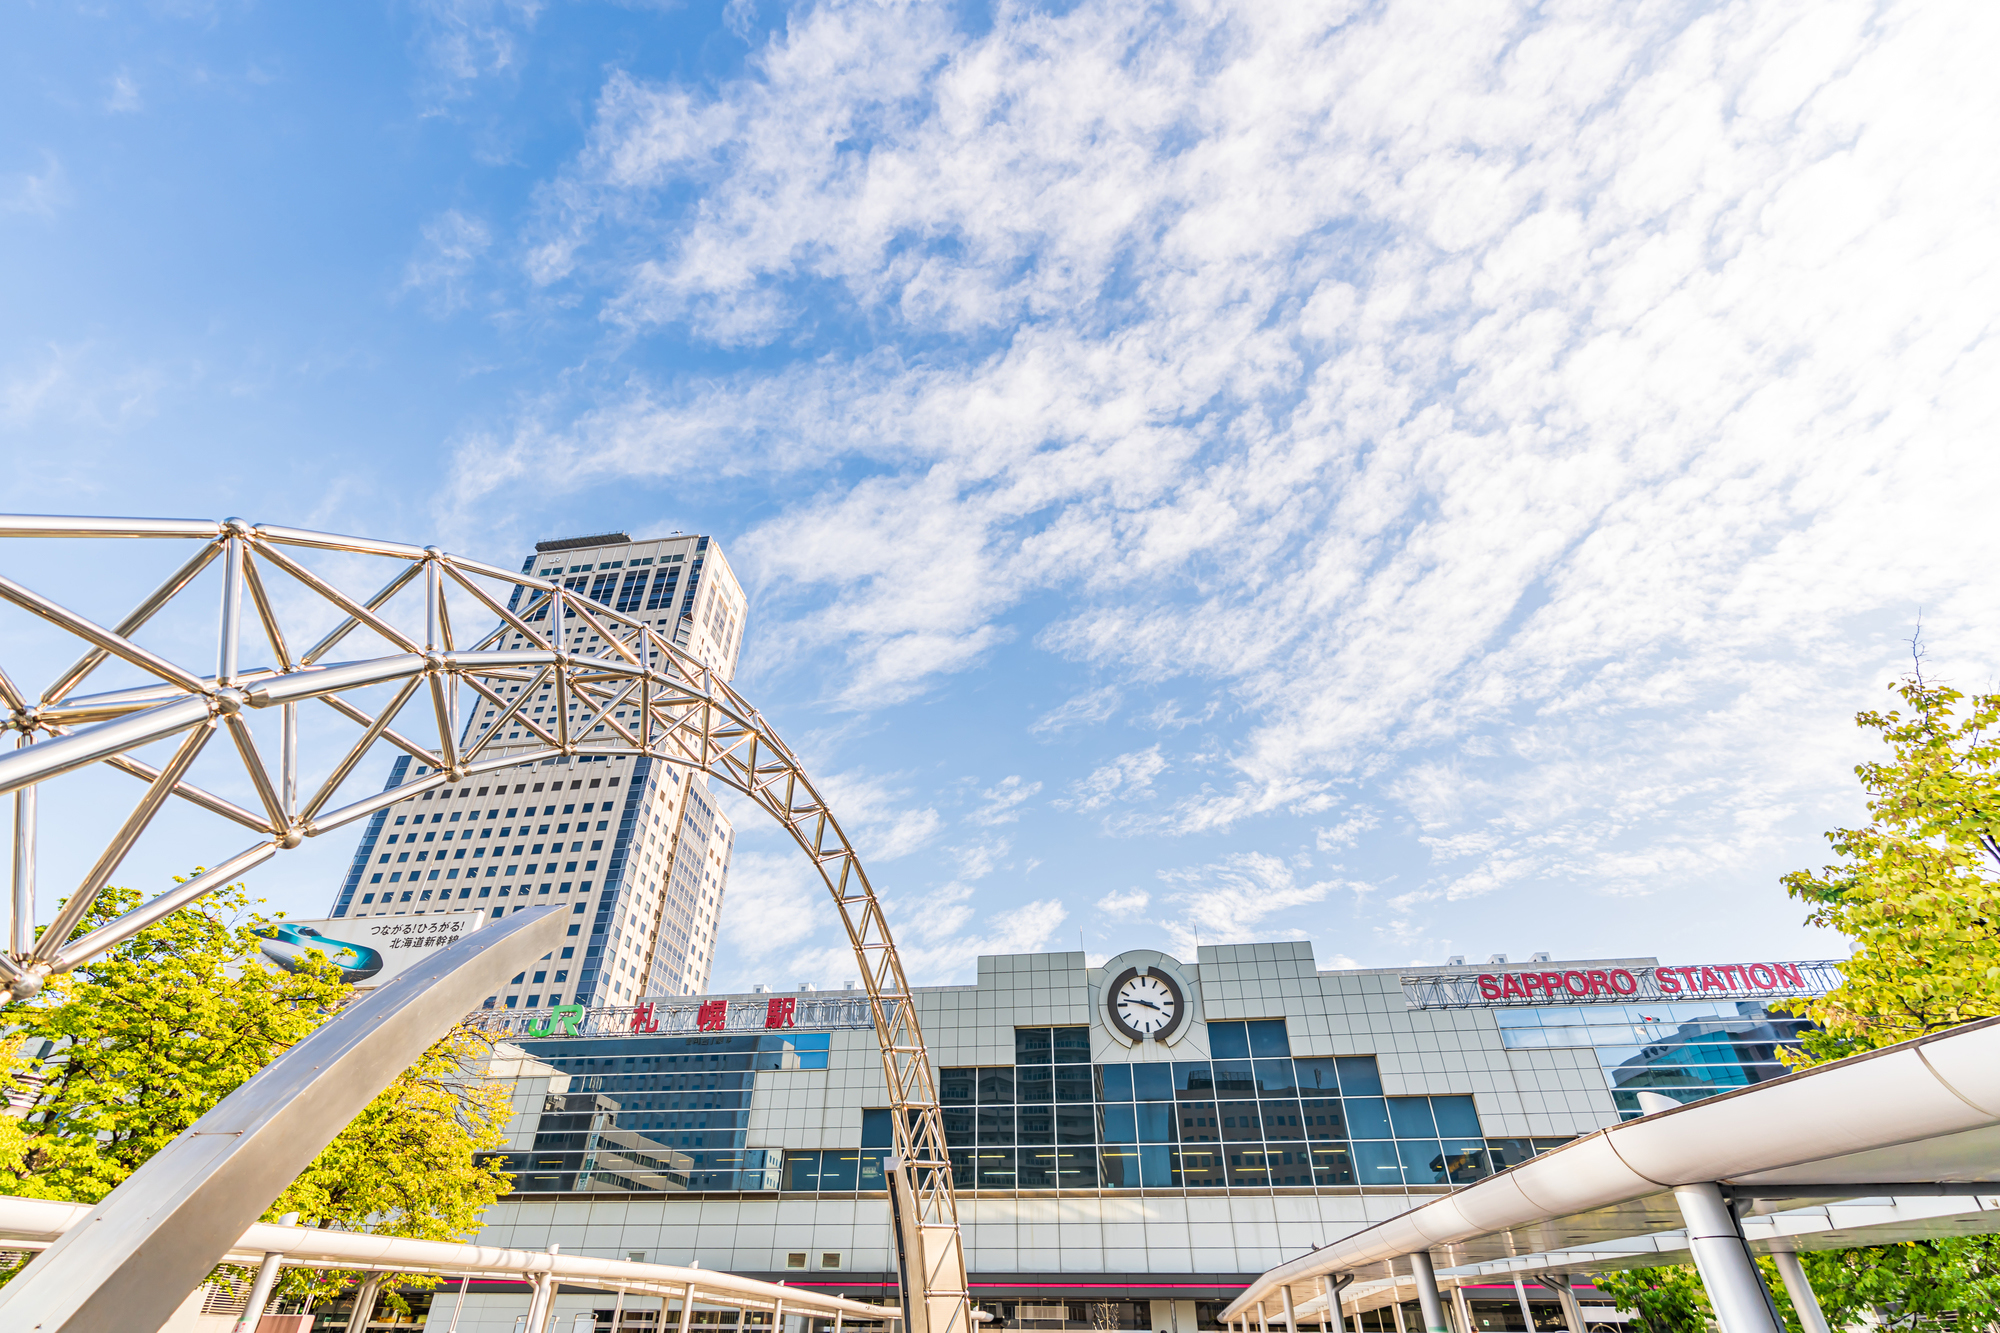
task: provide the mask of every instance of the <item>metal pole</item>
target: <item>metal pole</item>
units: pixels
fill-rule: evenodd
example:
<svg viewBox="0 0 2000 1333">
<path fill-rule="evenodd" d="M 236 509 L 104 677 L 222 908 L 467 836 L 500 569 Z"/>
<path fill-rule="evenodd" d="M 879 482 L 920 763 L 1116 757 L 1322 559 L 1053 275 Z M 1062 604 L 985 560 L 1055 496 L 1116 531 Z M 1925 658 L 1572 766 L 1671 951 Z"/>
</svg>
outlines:
<svg viewBox="0 0 2000 1333">
<path fill-rule="evenodd" d="M 281 764 L 280 788 L 282 808 L 288 820 L 297 816 L 298 805 L 298 707 L 296 703 L 281 704 Z"/>
<path fill-rule="evenodd" d="M 1534 1333 L 1535 1327 L 1534 1318 L 1523 1280 L 1517 1276 L 1513 1281 L 1517 1297 L 1524 1320 L 1524 1326 L 1530 1333 Z"/>
<path fill-rule="evenodd" d="M 1434 1268 L 1428 1251 L 1417 1251 L 1408 1256 L 1427 1333 L 1450 1333 L 1437 1287 Z M 1571 1333 L 1582 1333 L 1579 1329 Z"/>
<path fill-rule="evenodd" d="M 469 1273 L 462 1276 L 461 1283 L 454 1306 L 453 1315 L 446 1333 L 456 1333 L 466 1291 L 469 1284 Z"/>
<path fill-rule="evenodd" d="M 695 1296 L 695 1290 L 691 1282 L 684 1289 L 679 1327 L 679 1333 L 690 1333 Z"/>
<path fill-rule="evenodd" d="M 278 1277 L 282 1256 L 280 1252 L 267 1251 L 262 1259 L 242 1316 L 235 1325 L 237 1333 L 256 1328 Z"/>
<path fill-rule="evenodd" d="M 1458 1316 L 1460 1333 L 1478 1333 L 1473 1323 L 1469 1306 L 1462 1285 L 1455 1285 L 1452 1291 L 1453 1303 Z"/>
<path fill-rule="evenodd" d="M 217 683 L 223 686 L 235 685 L 238 665 L 238 646 L 242 606 L 244 549 L 241 536 L 233 535 L 226 542 L 218 658 Z"/>
<path fill-rule="evenodd" d="M 1409 1333 L 1400 1293 L 1400 1279 L 1395 1277 L 1392 1270 L 1391 1305 L 1396 1333 Z"/>
<path fill-rule="evenodd" d="M 554 1285 L 551 1274 L 536 1274 L 531 1276 L 532 1291 L 529 1309 L 525 1318 L 524 1333 L 542 1333 L 545 1327 Z"/>
<path fill-rule="evenodd" d="M 15 794 L 12 877 L 12 912 L 10 951 L 17 958 L 25 957 L 34 946 L 34 920 L 36 913 L 36 865 L 37 787 L 30 785 L 18 789 Z M 22 748 L 33 742 L 33 737 L 24 733 L 16 743 Z"/>
<path fill-rule="evenodd" d="M 612 1327 L 612 1333 L 618 1333 L 622 1320 L 622 1310 L 623 1302 L 627 1293 L 621 1286 L 617 1291 L 613 1312 Z"/>
<path fill-rule="evenodd" d="M 1256 1307 L 1257 1319 L 1260 1333 L 1269 1333 L 1268 1322 L 1266 1318 L 1265 1306 L 1264 1302 L 1257 1302 Z"/>
<path fill-rule="evenodd" d="M 349 1315 L 346 1333 L 364 1333 L 369 1318 L 373 1312 L 384 1276 L 378 1272 L 370 1272 L 357 1289 L 353 1306 Z"/>
<path fill-rule="evenodd" d="M 1675 1187 L 1674 1194 L 1684 1220 L 1693 1257 L 1723 1333 L 1783 1333 L 1772 1316 L 1768 1293 L 1755 1267 L 1734 1216 L 1715 1183 L 1699 1183 Z"/>
<path fill-rule="evenodd" d="M 1294 1301 L 1289 1283 L 1280 1288 L 1286 1329 L 1288 1333 L 1297 1333 L 1297 1321 Z"/>
<path fill-rule="evenodd" d="M 1774 1251 L 1771 1257 L 1785 1286 L 1801 1324 L 1802 1333 L 1831 1333 L 1825 1316 L 1797 1254 L 1791 1251 Z"/>
</svg>

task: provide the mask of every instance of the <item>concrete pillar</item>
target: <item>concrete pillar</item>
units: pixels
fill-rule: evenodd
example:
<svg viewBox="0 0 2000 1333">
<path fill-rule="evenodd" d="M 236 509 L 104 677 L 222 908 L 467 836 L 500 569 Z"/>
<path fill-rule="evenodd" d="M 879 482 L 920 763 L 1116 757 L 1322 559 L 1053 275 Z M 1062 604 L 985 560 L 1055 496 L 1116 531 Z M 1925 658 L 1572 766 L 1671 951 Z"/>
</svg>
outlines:
<svg viewBox="0 0 2000 1333">
<path fill-rule="evenodd" d="M 1427 1333 L 1451 1333 L 1445 1318 L 1441 1297 L 1437 1288 L 1434 1268 L 1428 1252 L 1418 1251 L 1408 1256 Z M 1572 1333 L 1582 1333 L 1579 1329 Z"/>
<path fill-rule="evenodd" d="M 1799 1317 L 1802 1333 L 1831 1333 L 1826 1319 L 1797 1254 L 1791 1251 L 1778 1251 L 1771 1256 Z"/>
<path fill-rule="evenodd" d="M 1677 1186 L 1673 1193 L 1685 1221 L 1691 1252 L 1723 1333 L 1783 1333 L 1773 1316 L 1767 1293 L 1731 1210 L 1714 1182 Z"/>
</svg>

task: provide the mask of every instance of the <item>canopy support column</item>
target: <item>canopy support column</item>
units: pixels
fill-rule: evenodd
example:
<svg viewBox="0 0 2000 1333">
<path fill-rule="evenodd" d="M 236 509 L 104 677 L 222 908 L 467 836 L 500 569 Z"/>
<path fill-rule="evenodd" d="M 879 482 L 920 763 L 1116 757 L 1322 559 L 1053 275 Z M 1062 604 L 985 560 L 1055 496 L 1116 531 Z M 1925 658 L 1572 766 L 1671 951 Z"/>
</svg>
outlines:
<svg viewBox="0 0 2000 1333">
<path fill-rule="evenodd" d="M 1791 1251 L 1778 1251 L 1771 1255 L 1799 1318 L 1804 1333 L 1831 1333 L 1826 1319 L 1797 1254 Z"/>
<path fill-rule="evenodd" d="M 1284 1318 L 1287 1333 L 1298 1333 L 1298 1324 L 1293 1296 L 1289 1283 L 1280 1288 Z"/>
<path fill-rule="evenodd" d="M 1768 1293 L 1755 1266 L 1733 1213 L 1714 1182 L 1677 1186 L 1673 1192 L 1686 1226 L 1690 1249 L 1723 1333 L 1782 1333 L 1773 1316 Z"/>
<path fill-rule="evenodd" d="M 1408 1256 L 1427 1333 L 1451 1333 L 1445 1317 L 1430 1255 L 1425 1251 L 1417 1251 Z"/>
<path fill-rule="evenodd" d="M 1462 1286 L 1456 1284 L 1452 1290 L 1453 1304 L 1457 1314 L 1459 1333 L 1477 1333 Z"/>
</svg>

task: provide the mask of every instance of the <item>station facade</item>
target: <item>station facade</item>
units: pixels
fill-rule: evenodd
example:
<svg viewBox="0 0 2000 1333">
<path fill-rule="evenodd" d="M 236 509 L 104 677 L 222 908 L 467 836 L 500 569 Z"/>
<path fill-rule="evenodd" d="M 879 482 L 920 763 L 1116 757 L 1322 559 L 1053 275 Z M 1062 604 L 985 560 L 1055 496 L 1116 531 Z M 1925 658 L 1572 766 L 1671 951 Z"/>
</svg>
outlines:
<svg viewBox="0 0 2000 1333">
<path fill-rule="evenodd" d="M 1690 1100 L 1775 1077 L 1802 1024 L 1772 1005 L 1834 984 L 1830 963 L 1761 963 L 1666 967 L 1647 957 L 1471 967 L 1318 970 L 1309 943 L 1203 946 L 1193 962 L 1138 948 L 1091 967 L 1081 952 L 981 957 L 975 985 L 920 988 L 915 999 L 939 1081 L 975 1299 L 1005 1328 L 1145 1328 L 1192 1333 L 1265 1268 L 1637 1112 L 1640 1089 Z M 879 1057 L 860 991 L 656 998 L 630 1007 L 484 1015 L 505 1037 L 495 1075 L 513 1080 L 515 1113 L 506 1154 L 516 1191 L 491 1209 L 481 1243 L 706 1266 L 888 1302 L 897 1290 L 880 1162 L 891 1141 Z M 458 1319 L 461 1330 L 512 1329 L 519 1297 L 474 1289 Z M 1481 1329 L 1527 1328 L 1525 1295 L 1473 1304 Z M 562 1294 L 556 1327 L 610 1304 L 607 1298 Z M 658 1302 L 627 1301 L 620 1327 L 654 1327 Z M 1551 1295 L 1535 1321 L 1560 1320 Z"/>
</svg>

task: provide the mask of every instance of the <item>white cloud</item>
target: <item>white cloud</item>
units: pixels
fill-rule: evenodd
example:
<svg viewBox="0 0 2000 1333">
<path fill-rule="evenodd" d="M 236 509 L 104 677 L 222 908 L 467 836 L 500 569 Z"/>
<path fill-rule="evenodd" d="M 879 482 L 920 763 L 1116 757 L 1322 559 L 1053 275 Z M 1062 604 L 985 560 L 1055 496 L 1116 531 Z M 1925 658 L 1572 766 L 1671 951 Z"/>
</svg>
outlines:
<svg viewBox="0 0 2000 1333">
<path fill-rule="evenodd" d="M 1274 930 L 1262 924 L 1268 918 L 1289 909 L 1322 901 L 1338 883 L 1331 881 L 1298 884 L 1291 868 L 1278 858 L 1262 853 L 1241 853 L 1204 866 L 1163 873 L 1161 878 L 1176 889 L 1168 898 L 1181 908 L 1181 916 L 1165 925 L 1181 957 L 1194 958 L 1197 945 L 1300 937 L 1301 931 Z"/>
<path fill-rule="evenodd" d="M 944 826 L 943 819 L 933 807 L 904 804 L 907 793 L 888 779 L 851 772 L 834 774 L 818 784 L 827 804 L 866 864 L 890 861 L 903 857 L 929 842 Z"/>
<path fill-rule="evenodd" d="M 428 304 L 433 314 L 444 316 L 467 305 L 469 299 L 463 284 L 493 240 L 486 223 L 452 209 L 442 213 L 422 226 L 423 247 L 406 264 L 402 286 L 404 291 L 422 291 L 428 295 Z"/>
<path fill-rule="evenodd" d="M 1981 506 L 2000 401 L 2000 277 L 1989 235 L 2000 201 L 2000 92 L 1981 56 L 2000 39 L 2000 9 L 1732 0 L 1689 9 L 1388 4 L 1000 10 L 982 33 L 959 33 L 942 6 L 803 7 L 736 80 L 713 87 L 609 78 L 581 153 L 545 191 L 530 273 L 563 300 L 593 301 L 616 340 L 670 336 L 766 354 L 716 375 L 616 374 L 464 445 L 459 488 L 470 499 L 513 478 L 664 476 L 696 449 L 731 477 L 792 478 L 803 495 L 737 544 L 767 606 L 812 602 L 781 626 L 806 651 L 846 654 L 838 701 L 877 710 L 989 660 L 1025 597 L 1054 589 L 1067 606 L 1035 639 L 1125 694 L 1162 682 L 1224 699 L 1239 724 L 1211 757 L 1145 750 L 1101 765 L 1069 797 L 1083 811 L 1149 796 L 1164 772 L 1207 787 L 1166 793 L 1147 828 L 1225 832 L 1260 814 L 1329 812 L 1360 781 L 1420 825 L 1439 859 L 1419 893 L 1470 896 L 1563 878 L 1633 893 L 1669 875 L 1731 873 L 1769 844 L 1777 811 L 1819 809 L 1852 760 L 1844 716 L 1865 699 L 1917 604 L 1960 662 L 1984 663 L 2000 648 L 1972 572 L 2000 559 L 2000 531 Z M 868 327 L 868 349 L 845 354 L 818 329 Z"/>
<path fill-rule="evenodd" d="M 1121 694 L 1116 688 L 1107 686 L 1078 694 L 1042 716 L 1030 729 L 1035 735 L 1056 736 L 1069 728 L 1095 725 L 1106 720 L 1114 714 L 1121 701 Z"/>
<path fill-rule="evenodd" d="M 1153 797 L 1152 780 L 1167 768 L 1167 762 L 1156 745 L 1145 750 L 1127 753 L 1096 769 L 1087 777 L 1072 784 L 1072 796 L 1057 804 L 1081 812 L 1097 811 L 1116 801 L 1142 801 Z"/>
<path fill-rule="evenodd" d="M 135 112 L 143 108 L 143 102 L 137 84 L 126 71 L 120 70 L 110 80 L 110 89 L 104 108 L 111 113 Z"/>
<path fill-rule="evenodd" d="M 1115 918 L 1135 916 L 1151 903 L 1151 895 L 1144 890 L 1133 888 L 1112 892 L 1097 900 L 1095 905 L 1099 911 Z"/>
<path fill-rule="evenodd" d="M 1362 835 L 1377 828 L 1380 820 L 1372 810 L 1362 810 L 1333 826 L 1316 828 L 1315 849 L 1321 852 L 1338 852 L 1353 847 Z"/>
<path fill-rule="evenodd" d="M 1026 782 L 1019 775 L 1010 775 L 995 786 L 982 792 L 981 797 L 984 803 L 966 816 L 968 822 L 988 826 L 1014 822 L 1019 818 L 1020 807 L 1040 791 L 1043 784 Z"/>
</svg>

